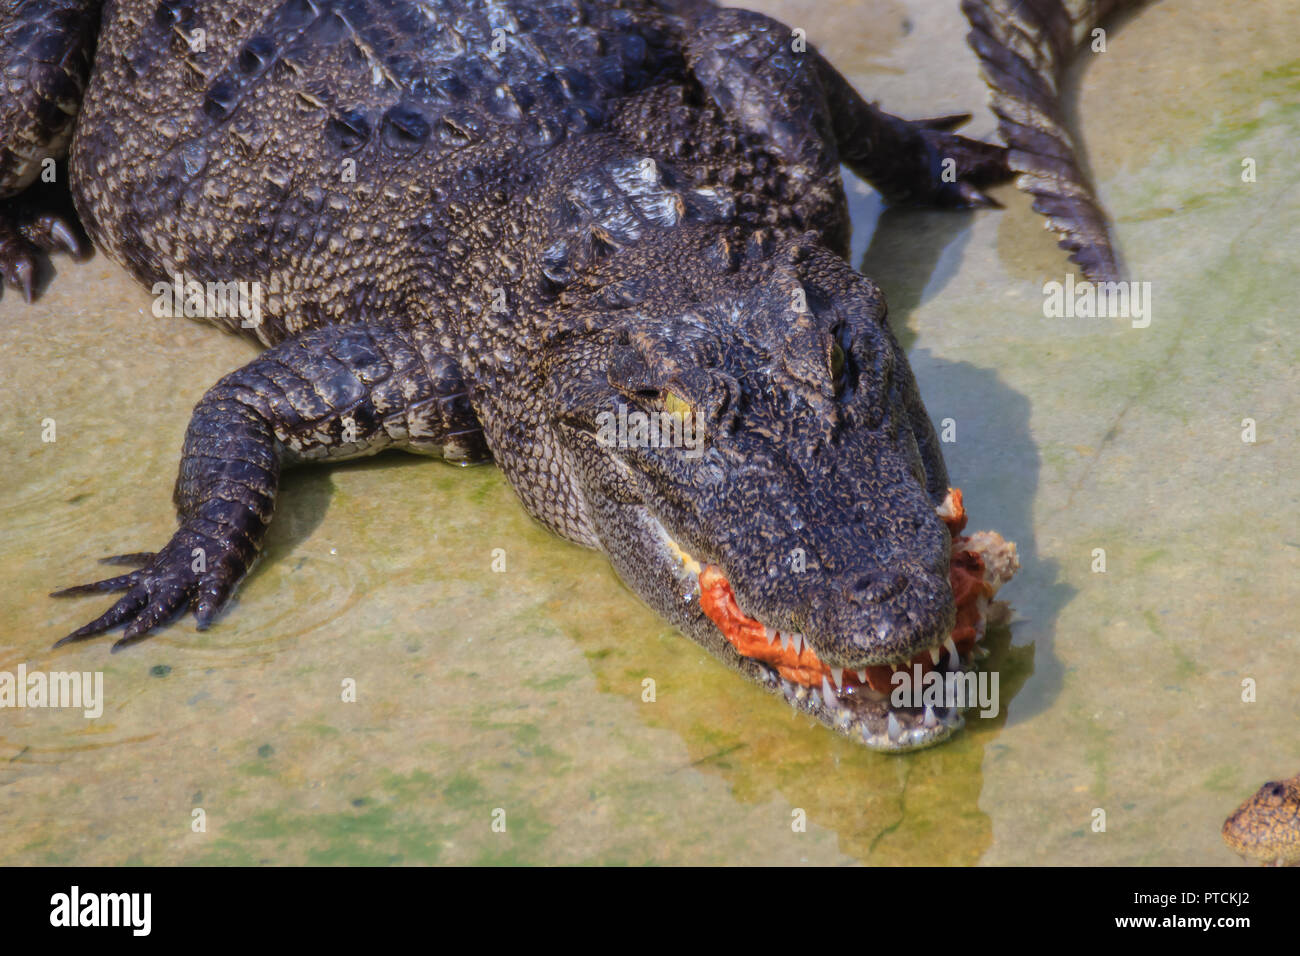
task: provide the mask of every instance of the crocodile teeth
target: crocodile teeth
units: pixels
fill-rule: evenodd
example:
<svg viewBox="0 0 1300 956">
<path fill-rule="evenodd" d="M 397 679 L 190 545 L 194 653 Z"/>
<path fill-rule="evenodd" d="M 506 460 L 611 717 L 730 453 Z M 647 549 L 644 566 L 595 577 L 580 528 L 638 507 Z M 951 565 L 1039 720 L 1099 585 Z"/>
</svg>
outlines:
<svg viewBox="0 0 1300 956">
<path fill-rule="evenodd" d="M 861 684 L 867 684 L 868 678 L 867 670 L 865 668 L 856 672 L 858 679 Z"/>
<path fill-rule="evenodd" d="M 795 633 L 792 637 L 792 643 L 795 650 L 796 657 L 801 656 L 803 652 L 804 636 L 800 633 Z"/>
<path fill-rule="evenodd" d="M 769 645 L 780 638 L 780 633 L 764 625 L 764 635 L 765 639 Z"/>
<path fill-rule="evenodd" d="M 888 714 L 887 724 L 888 736 L 892 742 L 898 742 L 902 735 L 902 729 L 899 722 L 892 712 Z"/>
<path fill-rule="evenodd" d="M 824 674 L 822 680 L 822 692 L 828 705 L 832 704 L 836 698 L 836 693 L 829 680 Z"/>
<path fill-rule="evenodd" d="M 929 649 L 929 654 L 933 664 L 936 666 L 939 664 L 941 652 L 939 646 L 934 646 Z"/>
<path fill-rule="evenodd" d="M 924 725 L 928 728 L 933 728 L 937 726 L 938 722 L 936 714 L 932 705 L 925 706 Z"/>
<path fill-rule="evenodd" d="M 960 665 L 961 661 L 955 643 L 950 635 L 945 641 L 944 648 L 948 651 L 949 657 L 949 669 L 957 669 Z"/>
<path fill-rule="evenodd" d="M 838 688 L 842 687 L 844 682 L 843 679 L 844 669 L 841 667 L 837 667 L 831 666 L 831 679 L 833 687 Z"/>
</svg>

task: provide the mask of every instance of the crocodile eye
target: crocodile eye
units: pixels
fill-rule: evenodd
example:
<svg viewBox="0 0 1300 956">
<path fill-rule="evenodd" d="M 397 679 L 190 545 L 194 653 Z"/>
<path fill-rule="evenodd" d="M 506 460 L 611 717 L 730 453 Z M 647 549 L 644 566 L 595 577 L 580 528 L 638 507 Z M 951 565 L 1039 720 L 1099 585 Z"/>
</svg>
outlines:
<svg viewBox="0 0 1300 956">
<path fill-rule="evenodd" d="M 837 395 L 843 389 L 846 362 L 846 355 L 840 344 L 836 342 L 831 345 L 830 362 L 831 373 Z"/>
<path fill-rule="evenodd" d="M 673 391 L 664 389 L 662 401 L 664 410 L 672 414 L 683 416 L 691 414 L 693 410 L 691 403 Z"/>
</svg>

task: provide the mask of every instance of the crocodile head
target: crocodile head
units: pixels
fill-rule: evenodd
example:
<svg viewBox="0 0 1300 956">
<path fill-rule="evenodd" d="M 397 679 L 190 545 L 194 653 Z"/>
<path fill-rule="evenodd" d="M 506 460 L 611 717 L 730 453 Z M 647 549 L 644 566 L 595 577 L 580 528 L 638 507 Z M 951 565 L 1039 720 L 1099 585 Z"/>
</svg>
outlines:
<svg viewBox="0 0 1300 956">
<path fill-rule="evenodd" d="M 1289 780 L 1268 782 L 1226 819 L 1221 833 L 1228 846 L 1243 855 L 1263 862 L 1267 865 L 1300 865 L 1300 775 Z"/>
<path fill-rule="evenodd" d="M 951 534 L 936 511 L 949 491 L 944 462 L 906 358 L 887 325 L 885 303 L 877 287 L 836 256 L 803 239 L 789 241 L 687 307 L 667 312 L 637 308 L 561 337 L 550 346 L 548 372 L 556 429 L 580 488 L 592 530 L 623 580 L 649 604 L 721 659 L 834 729 L 881 750 L 910 750 L 942 741 L 963 722 L 957 709 L 893 708 L 888 699 L 891 668 L 924 661 L 927 668 L 970 669 L 971 662 L 953 647 L 954 599 L 949 580 Z M 740 631 L 771 647 L 747 648 Z"/>
</svg>

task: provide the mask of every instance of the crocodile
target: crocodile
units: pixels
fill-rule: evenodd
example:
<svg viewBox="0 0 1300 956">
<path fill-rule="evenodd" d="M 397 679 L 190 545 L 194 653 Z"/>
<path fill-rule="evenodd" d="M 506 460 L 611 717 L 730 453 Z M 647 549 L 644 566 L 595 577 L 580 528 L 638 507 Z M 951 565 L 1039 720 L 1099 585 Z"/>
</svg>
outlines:
<svg viewBox="0 0 1300 956">
<path fill-rule="evenodd" d="M 897 704 L 885 691 L 896 668 L 971 672 L 991 595 L 1016 569 L 1014 549 L 994 535 L 959 536 L 965 515 L 879 287 L 847 265 L 850 225 L 840 164 L 874 185 L 887 202 L 962 209 L 996 205 L 984 190 L 1013 175 L 1006 148 L 958 135 L 966 115 L 907 121 L 868 103 L 797 31 L 767 16 L 696 0 L 208 0 L 7 0 L 0 8 L 0 71 L 11 95 L 0 112 L 0 272 L 30 298 L 41 252 L 79 248 L 76 225 L 27 201 L 39 172 L 64 162 L 77 219 L 91 242 L 168 304 L 266 347 L 251 363 L 219 380 L 196 405 L 187 431 L 173 497 L 180 527 L 162 549 L 102 559 L 131 570 L 56 595 L 122 593 L 108 611 L 59 640 L 59 646 L 122 628 L 115 652 L 191 611 L 200 630 L 212 624 L 260 554 L 284 468 L 400 450 L 460 464 L 494 460 L 532 517 L 568 541 L 601 550 L 634 593 L 721 661 L 834 730 L 877 750 L 904 751 L 944 741 L 964 723 L 960 708 Z M 609 440 L 609 422 L 633 423 L 621 440 Z"/>
<path fill-rule="evenodd" d="M 1300 866 L 1300 774 L 1288 780 L 1268 782 L 1228 817 L 1222 828 L 1222 836 L 1227 845 L 1239 854 L 1271 866 Z"/>
</svg>

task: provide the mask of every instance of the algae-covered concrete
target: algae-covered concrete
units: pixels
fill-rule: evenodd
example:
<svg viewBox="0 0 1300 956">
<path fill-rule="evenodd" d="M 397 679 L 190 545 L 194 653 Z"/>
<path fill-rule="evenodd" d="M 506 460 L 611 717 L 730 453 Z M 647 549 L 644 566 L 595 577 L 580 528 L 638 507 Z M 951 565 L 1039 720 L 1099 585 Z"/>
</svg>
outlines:
<svg viewBox="0 0 1300 956">
<path fill-rule="evenodd" d="M 152 316 L 149 296 L 102 254 L 80 265 L 56 257 L 57 276 L 34 307 L 9 292 L 0 304 L 0 670 L 102 671 L 106 701 L 100 718 L 52 709 L 0 709 L 0 863 L 1028 863 L 1234 864 L 1218 835 L 1222 819 L 1262 782 L 1300 770 L 1300 664 L 1298 658 L 1300 351 L 1294 332 L 1300 240 L 1300 75 L 1293 4 L 1156 3 L 1118 26 L 1076 72 L 1075 119 L 1132 279 L 1151 283 L 1152 321 L 1043 317 L 1043 282 L 1065 279 L 1066 263 L 1020 193 L 996 190 L 1007 209 L 970 214 L 882 211 L 868 189 L 850 181 L 857 227 L 855 262 L 884 288 L 934 421 L 953 420 L 947 461 L 976 525 L 1018 540 L 1025 568 L 1005 593 L 1015 617 L 991 637 L 1003 709 L 939 748 L 899 758 L 872 753 L 831 734 L 735 676 L 643 608 L 596 555 L 557 540 L 531 523 L 493 467 L 459 468 L 400 455 L 288 476 L 265 557 L 215 627 L 199 635 L 189 619 L 116 656 L 106 640 L 51 650 L 52 642 L 106 607 L 107 599 L 48 600 L 47 591 L 98 576 L 100 556 L 161 546 L 174 528 L 169 495 L 189 410 L 209 385 L 256 354 L 251 346 L 200 324 Z M 760 7 L 805 30 L 866 94 L 904 116 L 975 112 L 974 135 L 995 131 L 955 1 L 771 2 Z"/>
</svg>

